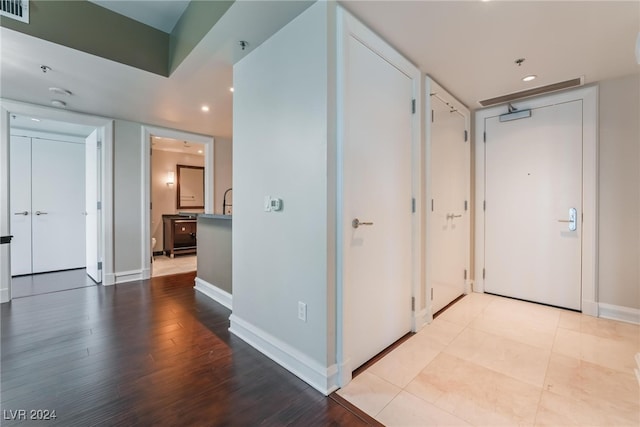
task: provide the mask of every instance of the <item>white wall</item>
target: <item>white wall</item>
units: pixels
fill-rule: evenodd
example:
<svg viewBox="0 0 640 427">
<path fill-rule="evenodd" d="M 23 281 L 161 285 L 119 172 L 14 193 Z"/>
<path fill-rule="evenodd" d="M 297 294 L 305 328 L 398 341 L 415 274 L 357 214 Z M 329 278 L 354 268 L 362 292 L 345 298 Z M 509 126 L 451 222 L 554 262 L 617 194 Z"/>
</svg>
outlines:
<svg viewBox="0 0 640 427">
<path fill-rule="evenodd" d="M 141 248 L 140 236 L 142 231 L 141 216 L 141 197 L 142 182 L 140 137 L 141 124 L 122 120 L 115 120 L 114 129 L 114 269 L 116 276 L 120 272 L 136 271 L 142 269 Z"/>
<path fill-rule="evenodd" d="M 328 96 L 330 72 L 328 23 L 329 5 L 319 1 L 234 66 L 234 113 L 233 166 L 234 206 L 233 233 L 233 314 L 231 324 L 234 332 L 234 318 L 270 336 L 312 364 L 325 368 L 332 362 L 327 354 L 330 349 L 328 327 L 328 309 L 333 310 L 333 302 L 328 303 L 329 285 L 334 279 L 328 273 L 330 263 L 327 247 L 329 218 L 327 204 L 328 184 Z M 281 198 L 285 206 L 281 212 L 263 212 L 264 195 Z M 306 302 L 308 309 L 307 323 L 297 319 L 297 301 Z"/>
<path fill-rule="evenodd" d="M 640 74 L 626 77 L 600 82 L 599 93 L 599 254 L 599 302 L 620 306 L 640 309 Z"/>
<path fill-rule="evenodd" d="M 166 184 L 168 171 L 173 171 L 177 180 L 177 164 L 192 166 L 200 166 L 204 167 L 204 156 L 153 149 L 153 153 L 151 157 L 151 201 L 152 205 L 151 216 L 151 235 L 157 239 L 156 245 L 153 251 L 161 251 L 163 247 L 163 225 L 162 214 L 174 214 L 178 213 L 177 204 L 177 183 L 169 186 Z M 204 209 L 197 209 L 193 210 L 185 209 L 180 209 L 181 212 L 202 212 Z"/>
</svg>

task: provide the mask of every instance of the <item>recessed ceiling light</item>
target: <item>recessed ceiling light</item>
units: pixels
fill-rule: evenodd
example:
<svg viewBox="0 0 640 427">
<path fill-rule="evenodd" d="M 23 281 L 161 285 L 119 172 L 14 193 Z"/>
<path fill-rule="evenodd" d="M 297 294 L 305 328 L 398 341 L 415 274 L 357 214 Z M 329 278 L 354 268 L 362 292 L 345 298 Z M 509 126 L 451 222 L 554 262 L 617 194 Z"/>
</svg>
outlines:
<svg viewBox="0 0 640 427">
<path fill-rule="evenodd" d="M 529 75 L 524 77 L 521 79 L 525 82 L 528 82 L 533 80 L 536 79 L 537 76 L 535 75 Z"/>
<path fill-rule="evenodd" d="M 234 88 L 232 87 L 229 88 L 230 92 L 234 92 Z"/>
<path fill-rule="evenodd" d="M 52 100 L 51 103 L 53 106 L 58 107 L 65 108 L 67 104 L 64 102 L 60 100 Z"/>
<path fill-rule="evenodd" d="M 201 108 L 201 110 L 204 112 L 208 112 L 210 110 L 209 107 L 210 106 L 204 105 Z"/>
<path fill-rule="evenodd" d="M 198 150 L 198 153 L 201 154 L 203 153 L 203 150 Z"/>
<path fill-rule="evenodd" d="M 40 122 L 40 119 L 35 118 L 31 118 L 32 121 L 36 122 Z"/>
<path fill-rule="evenodd" d="M 53 93 L 59 94 L 62 95 L 72 95 L 72 92 L 68 90 L 62 88 L 56 87 L 50 87 L 49 90 L 50 91 Z"/>
</svg>

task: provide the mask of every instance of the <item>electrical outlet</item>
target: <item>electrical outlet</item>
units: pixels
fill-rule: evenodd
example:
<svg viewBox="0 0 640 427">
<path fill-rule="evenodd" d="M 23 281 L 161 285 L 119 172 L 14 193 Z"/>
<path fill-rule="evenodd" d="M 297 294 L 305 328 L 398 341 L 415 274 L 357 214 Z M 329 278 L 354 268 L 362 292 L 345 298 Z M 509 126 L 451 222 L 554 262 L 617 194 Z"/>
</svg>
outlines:
<svg viewBox="0 0 640 427">
<path fill-rule="evenodd" d="M 307 320 L 307 305 L 299 300 L 298 305 L 298 318 L 304 322 L 308 321 Z"/>
<path fill-rule="evenodd" d="M 271 212 L 271 196 L 267 196 L 269 195 L 265 196 L 264 197 L 264 211 L 267 212 Z"/>
</svg>

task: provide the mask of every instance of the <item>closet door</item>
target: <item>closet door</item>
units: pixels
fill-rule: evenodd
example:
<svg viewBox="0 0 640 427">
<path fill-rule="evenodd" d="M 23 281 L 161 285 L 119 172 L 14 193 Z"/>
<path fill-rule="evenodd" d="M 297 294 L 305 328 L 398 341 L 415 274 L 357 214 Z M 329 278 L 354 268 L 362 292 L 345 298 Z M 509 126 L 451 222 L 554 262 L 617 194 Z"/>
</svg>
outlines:
<svg viewBox="0 0 640 427">
<path fill-rule="evenodd" d="M 33 247 L 32 252 L 34 273 L 85 267 L 85 174 L 84 169 L 85 153 L 83 144 L 33 138 L 32 143 L 32 175 Z"/>
<path fill-rule="evenodd" d="M 31 138 L 16 136 L 10 136 L 10 196 L 11 216 L 10 221 L 11 233 L 14 237 L 11 243 L 11 276 L 32 274 L 31 253 L 32 248 L 31 207 Z"/>
</svg>

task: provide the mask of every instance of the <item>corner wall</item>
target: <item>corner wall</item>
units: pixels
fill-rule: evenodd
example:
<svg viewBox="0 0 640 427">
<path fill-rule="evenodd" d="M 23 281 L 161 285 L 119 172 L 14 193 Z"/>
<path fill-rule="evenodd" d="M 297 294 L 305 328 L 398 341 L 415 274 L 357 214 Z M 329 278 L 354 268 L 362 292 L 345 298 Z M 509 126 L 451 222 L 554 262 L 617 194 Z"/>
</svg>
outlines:
<svg viewBox="0 0 640 427">
<path fill-rule="evenodd" d="M 317 2 L 234 66 L 234 130 L 233 173 L 234 195 L 233 240 L 233 313 L 231 317 L 231 331 L 324 393 L 331 392 L 331 376 L 335 373 L 328 356 L 329 342 L 328 295 L 330 263 L 327 242 L 329 217 L 327 205 L 329 180 L 328 176 L 329 82 L 329 52 L 328 15 L 333 3 Z M 278 197 L 283 200 L 283 210 L 264 212 L 264 196 Z M 298 301 L 307 304 L 307 322 L 298 319 Z"/>
<path fill-rule="evenodd" d="M 640 74 L 600 82 L 599 87 L 599 231 L 599 269 L 598 280 L 599 302 L 612 305 L 640 310 L 640 119 Z"/>
</svg>

